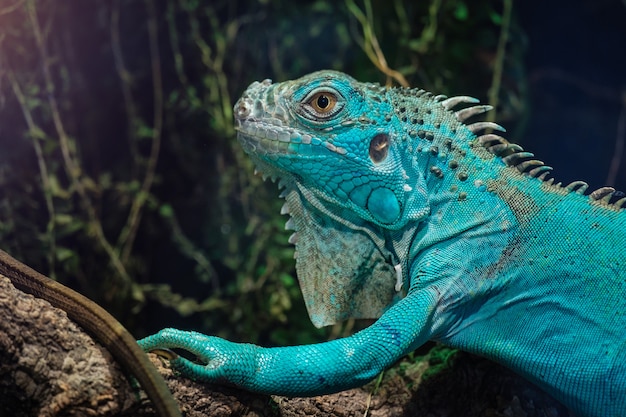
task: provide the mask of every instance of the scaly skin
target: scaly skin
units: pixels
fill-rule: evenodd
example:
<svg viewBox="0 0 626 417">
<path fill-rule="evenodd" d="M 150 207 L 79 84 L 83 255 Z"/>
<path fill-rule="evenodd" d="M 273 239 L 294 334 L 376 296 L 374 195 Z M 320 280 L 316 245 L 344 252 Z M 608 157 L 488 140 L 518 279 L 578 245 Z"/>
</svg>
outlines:
<svg viewBox="0 0 626 417">
<path fill-rule="evenodd" d="M 517 371 L 571 408 L 579 416 L 626 416 L 626 211 L 621 208 L 626 199 L 610 204 L 613 189 L 604 188 L 585 196 L 586 183 L 576 182 L 564 187 L 547 179 L 549 168 L 495 134 L 476 135 L 485 129 L 504 130 L 494 123 L 467 123 L 467 119 L 491 108 L 478 105 L 454 112 L 456 105 L 476 103 L 475 98 L 434 96 L 421 90 L 393 89 L 358 82 L 339 72 L 324 71 L 275 85 L 268 80 L 252 84 L 234 107 L 239 140 L 264 175 L 279 178 L 286 202 L 283 212 L 292 215 L 287 226 L 297 231 L 290 241 L 296 244 L 297 273 L 311 319 L 319 327 L 353 316 L 379 318 L 373 325 L 350 337 L 315 345 L 275 348 L 233 343 L 214 337 L 169 328 L 139 342 L 144 349 L 179 347 L 195 353 L 205 366 L 177 358 L 172 363 L 186 376 L 208 381 L 226 381 L 254 391 L 299 396 L 334 392 L 364 384 L 403 355 L 432 339 L 491 359 Z"/>
</svg>

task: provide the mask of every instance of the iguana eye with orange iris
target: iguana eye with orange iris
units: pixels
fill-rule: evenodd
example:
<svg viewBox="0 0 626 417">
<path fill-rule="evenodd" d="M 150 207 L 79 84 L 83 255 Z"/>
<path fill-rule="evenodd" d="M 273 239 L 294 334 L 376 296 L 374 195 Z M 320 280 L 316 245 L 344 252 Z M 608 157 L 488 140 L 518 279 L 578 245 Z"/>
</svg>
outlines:
<svg viewBox="0 0 626 417">
<path fill-rule="evenodd" d="M 337 98 L 334 94 L 327 92 L 317 92 L 309 101 L 309 103 L 314 110 L 322 115 L 330 113 L 335 107 L 337 103 Z"/>
</svg>

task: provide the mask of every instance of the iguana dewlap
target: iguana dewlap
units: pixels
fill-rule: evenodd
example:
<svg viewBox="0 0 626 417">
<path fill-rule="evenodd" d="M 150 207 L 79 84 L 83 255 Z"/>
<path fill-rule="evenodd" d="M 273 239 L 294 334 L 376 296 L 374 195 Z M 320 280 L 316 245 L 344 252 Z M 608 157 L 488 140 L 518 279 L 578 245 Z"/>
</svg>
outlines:
<svg viewBox="0 0 626 417">
<path fill-rule="evenodd" d="M 205 364 L 194 364 L 179 357 L 172 362 L 184 375 L 209 381 L 227 381 L 254 391 L 296 396 L 330 393 L 364 384 L 403 355 L 432 339 L 492 359 L 521 374 L 567 405 L 579 416 L 626 416 L 626 213 L 614 190 L 606 187 L 584 196 L 587 185 L 581 181 L 565 186 L 548 179 L 550 168 L 519 147 L 486 130 L 504 130 L 494 123 L 467 120 L 490 109 L 471 98 L 435 96 L 420 89 L 391 88 L 360 82 L 335 71 L 320 71 L 293 81 L 273 84 L 268 80 L 253 83 L 234 107 L 239 141 L 264 175 L 278 178 L 286 202 L 283 211 L 291 216 L 287 226 L 297 231 L 290 240 L 296 246 L 297 273 L 310 316 L 316 326 L 328 325 L 349 317 L 378 318 L 374 324 L 350 337 L 314 345 L 274 348 L 232 343 L 215 337 L 169 329 L 141 341 L 144 350 L 176 346 L 194 352 Z"/>
</svg>

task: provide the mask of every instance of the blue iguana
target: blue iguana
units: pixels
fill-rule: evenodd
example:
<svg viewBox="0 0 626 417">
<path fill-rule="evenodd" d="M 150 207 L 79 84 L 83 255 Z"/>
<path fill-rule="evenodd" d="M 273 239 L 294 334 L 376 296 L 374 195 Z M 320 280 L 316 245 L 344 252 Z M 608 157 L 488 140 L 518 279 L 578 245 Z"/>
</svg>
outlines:
<svg viewBox="0 0 626 417">
<path fill-rule="evenodd" d="M 282 211 L 291 216 L 286 226 L 296 231 L 289 240 L 295 244 L 297 274 L 311 320 L 315 326 L 325 326 L 349 317 L 378 318 L 371 326 L 351 336 L 319 344 L 270 348 L 235 343 L 198 333 L 166 329 L 139 342 L 144 349 L 183 348 L 198 356 L 200 364 L 175 356 L 171 363 L 184 375 L 201 380 L 229 382 L 253 391 L 294 396 L 307 396 L 335 392 L 364 384 L 406 353 L 431 340 L 487 357 L 518 372 L 565 404 L 579 416 L 626 416 L 626 212 L 614 189 L 605 187 L 586 195 L 587 183 L 577 181 L 565 186 L 549 177 L 551 168 L 495 133 L 504 129 L 492 122 L 468 121 L 492 108 L 466 96 L 448 98 L 418 89 L 394 88 L 359 82 L 341 72 L 320 71 L 293 81 L 272 84 L 270 80 L 252 83 L 234 107 L 239 141 L 264 175 L 277 179 L 286 202 Z"/>
</svg>

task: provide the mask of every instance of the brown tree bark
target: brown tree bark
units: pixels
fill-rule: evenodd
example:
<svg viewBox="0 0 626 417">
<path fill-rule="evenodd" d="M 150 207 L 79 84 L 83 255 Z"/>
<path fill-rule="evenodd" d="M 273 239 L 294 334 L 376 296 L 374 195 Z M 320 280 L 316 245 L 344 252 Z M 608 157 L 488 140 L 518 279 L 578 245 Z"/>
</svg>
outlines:
<svg viewBox="0 0 626 417">
<path fill-rule="evenodd" d="M 449 363 L 438 364 L 438 371 L 434 372 L 427 356 L 421 361 L 405 360 L 387 372 L 380 383 L 373 382 L 364 387 L 335 394 L 310 398 L 290 398 L 255 394 L 238 389 L 199 383 L 175 375 L 155 356 L 150 356 L 165 378 L 186 417 L 219 416 L 370 416 L 375 417 L 398 416 L 491 416 L 496 417 L 567 416 L 567 411 L 548 396 L 515 374 L 484 359 L 459 352 Z M 5 277 L 0 276 L 0 416 L 154 416 L 151 406 L 139 389 L 130 384 L 122 371 L 105 349 L 96 343 L 67 317 L 65 313 L 42 300 L 16 290 Z"/>
</svg>

